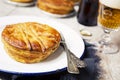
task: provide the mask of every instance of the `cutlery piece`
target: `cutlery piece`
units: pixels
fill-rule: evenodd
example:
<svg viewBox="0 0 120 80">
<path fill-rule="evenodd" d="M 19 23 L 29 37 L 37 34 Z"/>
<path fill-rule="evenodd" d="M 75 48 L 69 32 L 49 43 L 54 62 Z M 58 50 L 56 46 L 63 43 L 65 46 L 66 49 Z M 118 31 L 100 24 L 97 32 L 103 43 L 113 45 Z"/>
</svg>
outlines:
<svg viewBox="0 0 120 80">
<path fill-rule="evenodd" d="M 79 74 L 79 70 L 77 66 L 75 60 L 74 62 L 71 56 L 71 54 L 67 48 L 66 44 L 62 42 L 61 44 L 64 48 L 67 56 L 67 63 L 68 67 L 67 65 L 67 71 L 70 73 Z"/>
<path fill-rule="evenodd" d="M 66 52 L 67 56 L 67 61 L 68 65 L 67 69 L 69 73 L 79 74 L 79 70 L 78 67 L 80 67 L 81 68 L 86 66 L 85 62 L 76 57 L 68 48 L 65 42 L 65 39 L 63 35 L 62 34 L 61 32 L 61 44 L 64 48 Z"/>
</svg>

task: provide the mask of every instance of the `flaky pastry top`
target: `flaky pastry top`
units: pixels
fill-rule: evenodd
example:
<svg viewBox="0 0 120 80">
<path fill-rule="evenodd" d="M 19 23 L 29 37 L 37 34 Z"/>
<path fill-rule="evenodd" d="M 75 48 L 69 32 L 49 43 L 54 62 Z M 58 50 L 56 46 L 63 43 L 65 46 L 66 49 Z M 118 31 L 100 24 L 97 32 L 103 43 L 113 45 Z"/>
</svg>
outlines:
<svg viewBox="0 0 120 80">
<path fill-rule="evenodd" d="M 55 29 L 45 24 L 42 24 L 34 22 L 25 22 L 23 23 L 19 23 L 15 24 L 7 25 L 2 32 L 2 37 L 7 43 L 16 48 L 22 49 L 23 50 L 38 51 L 44 52 L 45 50 L 50 49 L 56 45 L 58 45 L 59 44 L 61 39 L 60 40 L 60 35 L 58 31 Z"/>
</svg>

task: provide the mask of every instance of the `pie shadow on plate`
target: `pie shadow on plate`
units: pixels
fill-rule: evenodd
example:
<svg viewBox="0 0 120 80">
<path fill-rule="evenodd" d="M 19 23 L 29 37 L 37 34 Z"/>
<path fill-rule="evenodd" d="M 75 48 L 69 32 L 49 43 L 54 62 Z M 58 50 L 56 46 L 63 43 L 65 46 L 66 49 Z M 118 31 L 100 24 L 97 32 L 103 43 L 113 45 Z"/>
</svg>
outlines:
<svg viewBox="0 0 120 80">
<path fill-rule="evenodd" d="M 64 50 L 60 45 L 57 50 L 53 53 L 46 59 L 43 61 L 41 62 L 47 62 L 57 58 L 63 53 Z"/>
</svg>

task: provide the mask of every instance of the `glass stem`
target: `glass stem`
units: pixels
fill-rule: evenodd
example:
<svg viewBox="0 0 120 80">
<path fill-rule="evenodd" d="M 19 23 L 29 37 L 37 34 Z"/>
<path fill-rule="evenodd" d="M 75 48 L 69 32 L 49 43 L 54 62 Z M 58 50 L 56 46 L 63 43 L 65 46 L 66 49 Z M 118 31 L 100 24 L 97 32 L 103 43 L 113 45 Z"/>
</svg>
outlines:
<svg viewBox="0 0 120 80">
<path fill-rule="evenodd" d="M 112 31 L 105 29 L 104 30 L 104 35 L 102 37 L 102 41 L 101 39 L 99 43 L 103 45 L 109 45 L 111 41 L 110 32 Z"/>
<path fill-rule="evenodd" d="M 109 54 L 117 53 L 119 50 L 118 46 L 114 44 L 114 43 L 111 39 L 111 38 L 110 34 L 112 30 L 106 30 L 105 28 L 104 33 L 104 35 L 103 35 L 101 40 L 99 42 L 100 46 L 99 47 L 101 52 L 102 50 L 102 53 L 111 53 Z"/>
</svg>

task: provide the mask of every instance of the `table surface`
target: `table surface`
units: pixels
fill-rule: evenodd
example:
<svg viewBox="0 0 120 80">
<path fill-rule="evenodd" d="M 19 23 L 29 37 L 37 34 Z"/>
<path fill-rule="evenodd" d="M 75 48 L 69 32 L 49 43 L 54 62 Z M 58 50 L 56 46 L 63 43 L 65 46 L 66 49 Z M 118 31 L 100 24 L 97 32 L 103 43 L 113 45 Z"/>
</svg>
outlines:
<svg viewBox="0 0 120 80">
<path fill-rule="evenodd" d="M 82 25 L 77 22 L 77 20 L 76 15 L 70 17 L 64 18 L 58 18 L 47 15 L 42 12 L 38 9 L 36 5 L 28 7 L 22 7 L 16 6 L 9 4 L 7 4 L 3 1 L 5 0 L 1 0 L 0 3 L 0 17 L 9 16 L 16 16 L 14 15 L 21 16 L 36 16 L 40 18 L 45 18 L 49 20 L 50 19 L 52 19 L 56 21 L 64 24 L 71 28 L 79 34 L 81 33 L 79 32 L 81 29 L 85 29 L 92 33 L 93 34 L 92 37 L 85 37 L 81 36 L 86 39 L 90 39 L 92 41 L 96 41 L 100 38 L 102 33 L 103 33 L 103 31 L 100 27 L 96 26 L 92 26 L 92 27 Z M 106 70 L 106 74 L 107 72 L 109 75 L 109 72 L 111 76 L 112 74 L 113 79 L 110 80 L 116 80 L 120 79 L 120 77 L 118 77 L 120 74 L 120 63 L 119 65 L 120 59 L 119 60 L 120 55 L 119 53 L 117 54 L 107 55 L 106 58 L 107 56 L 107 60 L 104 57 L 101 64 L 105 66 L 103 66 Z M 119 31 L 114 33 L 113 31 L 113 35 L 117 36 L 115 38 L 115 39 L 118 43 L 119 45 L 120 43 L 120 38 L 117 38 L 120 36 L 120 32 Z M 103 63 L 105 62 L 108 61 L 109 71 L 108 73 L 107 70 L 108 72 L 107 68 L 104 67 L 106 67 Z M 79 6 L 75 6 L 75 9 L 77 13 L 78 7 Z"/>
</svg>

